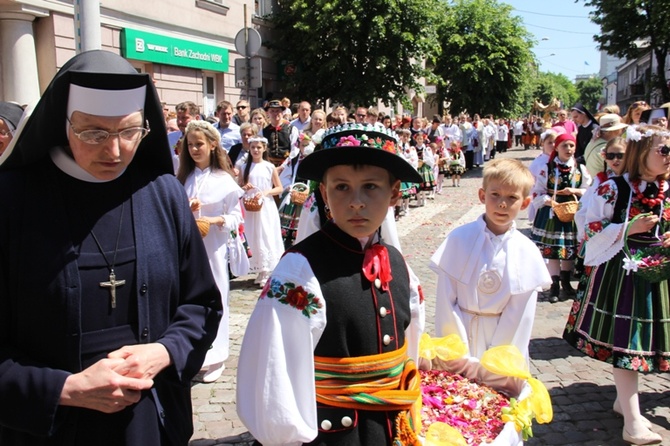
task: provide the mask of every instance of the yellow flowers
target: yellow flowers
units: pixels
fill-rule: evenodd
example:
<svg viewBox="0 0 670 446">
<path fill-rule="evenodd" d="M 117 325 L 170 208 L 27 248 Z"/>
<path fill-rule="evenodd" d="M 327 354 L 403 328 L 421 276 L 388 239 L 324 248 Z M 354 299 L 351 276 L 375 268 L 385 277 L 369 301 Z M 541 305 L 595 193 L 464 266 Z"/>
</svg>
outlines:
<svg viewBox="0 0 670 446">
<path fill-rule="evenodd" d="M 533 436 L 532 431 L 532 425 L 533 413 L 529 398 L 527 398 L 519 402 L 514 398 L 510 398 L 510 406 L 502 409 L 502 421 L 506 423 L 509 422 L 513 422 L 517 432 L 521 432 L 524 441 L 528 440 L 528 438 Z"/>
</svg>

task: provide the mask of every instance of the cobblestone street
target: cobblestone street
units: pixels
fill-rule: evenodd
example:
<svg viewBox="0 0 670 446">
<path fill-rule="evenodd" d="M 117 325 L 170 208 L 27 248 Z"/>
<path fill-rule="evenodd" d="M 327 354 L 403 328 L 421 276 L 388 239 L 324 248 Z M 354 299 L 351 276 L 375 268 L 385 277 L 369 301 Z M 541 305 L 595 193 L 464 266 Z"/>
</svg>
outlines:
<svg viewBox="0 0 670 446">
<path fill-rule="evenodd" d="M 562 340 L 562 331 L 573 300 L 552 304 L 541 298 L 538 306 L 530 348 L 531 358 L 531 373 L 546 384 L 552 398 L 555 419 L 548 425 L 533 425 L 534 436 L 525 444 L 532 445 L 625 445 L 621 438 L 623 422 L 612 410 L 615 392 L 610 365 L 583 356 Z M 235 379 L 238 356 L 247 321 L 261 288 L 253 284 L 253 277 L 248 276 L 231 281 L 230 310 L 231 351 L 223 376 L 214 384 L 194 383 L 192 396 L 195 429 L 190 446 L 250 445 L 253 440 L 237 417 L 235 406 Z M 475 219 L 484 211 L 477 197 L 477 191 L 481 184 L 481 169 L 476 168 L 464 175 L 459 188 L 452 188 L 450 180 L 445 180 L 444 192 L 420 208 L 412 208 L 409 216 L 401 218 L 398 224 L 398 232 L 406 259 L 421 280 L 426 298 L 427 310 L 426 320 L 428 333 L 433 335 L 435 275 L 428 267 L 429 258 L 450 230 Z M 645 376 L 640 375 L 640 400 L 643 413 L 654 425 L 653 430 L 663 435 L 663 444 L 670 444 L 670 387 L 666 376 L 653 375 Z M 513 149 L 499 156 L 517 158 L 528 164 L 540 151 Z M 517 221 L 518 227 L 527 234 L 529 224 L 524 211 Z"/>
</svg>

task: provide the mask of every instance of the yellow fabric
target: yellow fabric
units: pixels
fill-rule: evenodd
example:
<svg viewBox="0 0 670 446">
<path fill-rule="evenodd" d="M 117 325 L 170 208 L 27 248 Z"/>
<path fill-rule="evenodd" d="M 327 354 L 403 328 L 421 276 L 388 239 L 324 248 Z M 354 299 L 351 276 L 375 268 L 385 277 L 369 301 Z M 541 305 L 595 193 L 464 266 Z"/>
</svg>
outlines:
<svg viewBox="0 0 670 446">
<path fill-rule="evenodd" d="M 467 446 L 466 441 L 460 432 L 455 428 L 443 422 L 434 422 L 429 428 L 425 437 L 424 446 Z"/>
<path fill-rule="evenodd" d="M 440 338 L 433 338 L 424 332 L 420 338 L 419 347 L 419 356 L 431 360 L 435 359 L 436 357 L 444 361 L 452 360 L 463 357 L 467 352 L 466 346 L 458 335 L 453 334 Z"/>
<path fill-rule="evenodd" d="M 523 405 L 524 406 L 528 405 L 534 414 L 539 424 L 549 423 L 553 418 L 553 410 L 549 394 L 543 383 L 532 377 L 527 368 L 527 363 L 526 359 L 516 347 L 511 345 L 504 345 L 502 346 L 492 347 L 485 352 L 480 360 L 482 366 L 493 373 L 504 376 L 514 377 L 527 380 L 532 390 L 531 394 Z"/>
</svg>

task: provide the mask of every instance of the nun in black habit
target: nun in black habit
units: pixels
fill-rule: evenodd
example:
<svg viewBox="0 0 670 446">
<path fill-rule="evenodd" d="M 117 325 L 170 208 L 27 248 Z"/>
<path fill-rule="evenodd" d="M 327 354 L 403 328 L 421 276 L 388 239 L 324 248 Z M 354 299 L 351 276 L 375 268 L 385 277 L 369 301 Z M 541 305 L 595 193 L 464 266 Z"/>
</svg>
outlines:
<svg viewBox="0 0 670 446">
<path fill-rule="evenodd" d="M 220 296 L 210 271 L 206 254 L 182 187 L 174 177 L 161 106 L 149 74 L 138 74 L 126 60 L 106 51 L 90 51 L 75 56 L 60 69 L 29 118 L 23 120 L 12 143 L 0 158 L 0 408 L 0 445 L 187 445 L 193 430 L 189 381 L 197 373 L 216 334 L 222 311 Z"/>
</svg>

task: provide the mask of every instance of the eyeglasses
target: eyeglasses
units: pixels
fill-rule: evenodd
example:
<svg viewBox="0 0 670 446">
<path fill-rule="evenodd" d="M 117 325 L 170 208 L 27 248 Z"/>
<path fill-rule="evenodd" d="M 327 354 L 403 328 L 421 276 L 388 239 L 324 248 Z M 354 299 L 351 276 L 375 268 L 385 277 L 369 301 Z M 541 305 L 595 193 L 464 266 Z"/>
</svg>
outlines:
<svg viewBox="0 0 670 446">
<path fill-rule="evenodd" d="M 66 118 L 74 134 L 78 139 L 87 144 L 96 145 L 104 143 L 111 136 L 118 136 L 121 140 L 129 142 L 136 142 L 144 138 L 150 131 L 148 121 L 146 121 L 146 128 L 142 127 L 132 127 L 124 129 L 118 132 L 109 132 L 105 130 L 99 129 L 85 130 L 78 133 L 75 129 L 69 118 Z"/>
<path fill-rule="evenodd" d="M 631 106 L 632 109 L 635 109 L 642 106 L 647 106 L 647 103 L 644 101 L 640 101 L 633 103 Z"/>
<path fill-rule="evenodd" d="M 611 161 L 616 159 L 621 160 L 624 158 L 625 153 L 606 153 L 605 156 L 606 159 Z"/>
<path fill-rule="evenodd" d="M 670 155 L 670 147 L 666 145 L 663 146 L 658 148 L 657 151 L 661 156 L 666 156 Z"/>
<path fill-rule="evenodd" d="M 1 129 L 0 130 L 0 134 L 1 136 L 5 136 L 5 137 L 11 134 L 11 132 L 7 130 Z"/>
<path fill-rule="evenodd" d="M 245 109 L 248 107 L 246 106 L 237 106 L 236 109 L 238 110 Z"/>
<path fill-rule="evenodd" d="M 364 114 L 356 114 L 357 117 L 362 118 L 364 118 L 368 115 Z"/>
</svg>

